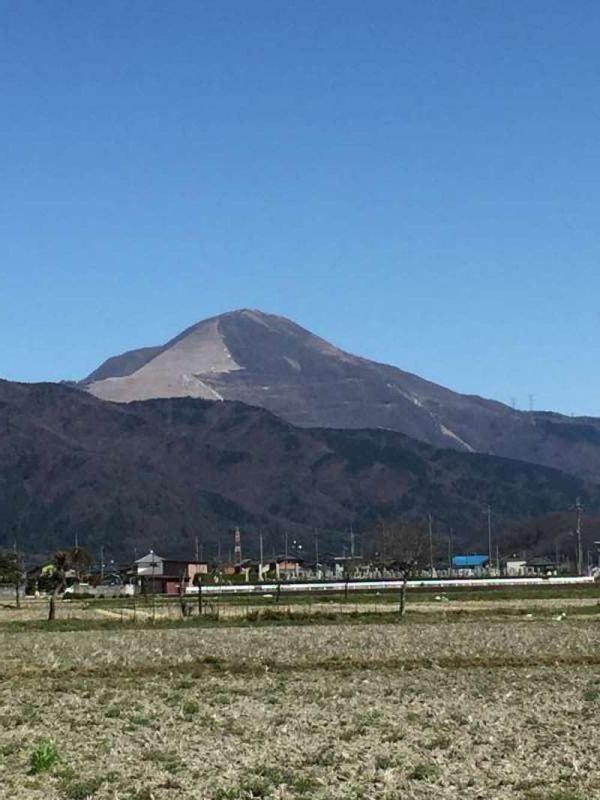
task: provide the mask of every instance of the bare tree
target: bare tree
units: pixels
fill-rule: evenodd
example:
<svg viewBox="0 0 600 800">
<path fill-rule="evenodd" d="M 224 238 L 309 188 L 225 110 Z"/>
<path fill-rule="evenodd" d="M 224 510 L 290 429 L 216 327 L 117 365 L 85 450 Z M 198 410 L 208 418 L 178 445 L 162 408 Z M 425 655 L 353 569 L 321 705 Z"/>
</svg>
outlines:
<svg viewBox="0 0 600 800">
<path fill-rule="evenodd" d="M 184 569 L 182 572 L 179 585 L 179 598 L 180 610 L 182 618 L 184 619 L 190 616 L 192 610 L 186 599 L 186 594 L 185 594 L 187 578 L 187 570 Z"/>
<path fill-rule="evenodd" d="M 416 524 L 402 521 L 393 521 L 389 522 L 381 522 L 378 526 L 374 536 L 376 550 L 375 557 L 381 568 L 399 575 L 402 581 L 400 593 L 399 614 L 402 618 L 406 612 L 406 593 L 408 580 L 423 568 L 427 560 L 427 535 L 425 530 Z"/>
<path fill-rule="evenodd" d="M 199 572 L 194 575 L 193 584 L 197 586 L 198 590 L 197 605 L 198 611 L 198 615 L 201 616 L 203 612 L 202 582 L 202 578 Z"/>
<path fill-rule="evenodd" d="M 23 574 L 23 567 L 17 553 L 12 551 L 0 552 L 0 584 L 14 587 L 16 607 L 20 609 L 20 590 Z"/>
<path fill-rule="evenodd" d="M 52 559 L 53 577 L 55 582 L 53 591 L 50 597 L 48 616 L 48 621 L 53 621 L 56 617 L 56 602 L 58 594 L 65 590 L 68 571 L 73 571 L 79 580 L 84 570 L 88 568 L 91 563 L 91 558 L 88 552 L 84 548 L 78 547 L 55 551 Z"/>
<path fill-rule="evenodd" d="M 345 559 L 343 567 L 344 591 L 344 597 L 346 601 L 348 599 L 349 583 L 352 579 L 354 577 L 354 573 L 359 562 L 359 559 L 353 557 L 349 557 Z"/>
</svg>

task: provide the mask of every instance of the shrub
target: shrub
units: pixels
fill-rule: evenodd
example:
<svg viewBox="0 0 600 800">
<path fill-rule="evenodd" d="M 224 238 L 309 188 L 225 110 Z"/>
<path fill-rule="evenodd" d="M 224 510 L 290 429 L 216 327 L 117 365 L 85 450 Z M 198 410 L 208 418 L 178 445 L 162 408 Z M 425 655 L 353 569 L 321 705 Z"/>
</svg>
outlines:
<svg viewBox="0 0 600 800">
<path fill-rule="evenodd" d="M 52 740 L 41 740 L 31 754 L 29 761 L 31 774 L 37 774 L 50 770 L 60 762 L 60 757 Z"/>
</svg>

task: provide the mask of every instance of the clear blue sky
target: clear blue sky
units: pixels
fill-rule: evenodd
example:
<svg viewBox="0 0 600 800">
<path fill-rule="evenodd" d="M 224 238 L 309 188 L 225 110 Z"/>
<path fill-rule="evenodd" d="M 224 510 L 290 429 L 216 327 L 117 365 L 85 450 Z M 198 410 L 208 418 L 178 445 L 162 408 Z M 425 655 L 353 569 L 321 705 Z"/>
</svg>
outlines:
<svg viewBox="0 0 600 800">
<path fill-rule="evenodd" d="M 286 315 L 350 351 L 400 366 L 453 388 L 527 406 L 527 394 L 534 393 L 536 407 L 600 415 L 599 326 L 600 280 L 600 6 L 597 2 L 531 1 L 270 0 L 161 0 L 82 2 L 3 0 L 0 4 L 0 245 L 0 377 L 33 380 L 83 377 L 105 357 L 138 346 L 160 343 L 195 321 L 233 308 L 252 307 Z"/>
</svg>

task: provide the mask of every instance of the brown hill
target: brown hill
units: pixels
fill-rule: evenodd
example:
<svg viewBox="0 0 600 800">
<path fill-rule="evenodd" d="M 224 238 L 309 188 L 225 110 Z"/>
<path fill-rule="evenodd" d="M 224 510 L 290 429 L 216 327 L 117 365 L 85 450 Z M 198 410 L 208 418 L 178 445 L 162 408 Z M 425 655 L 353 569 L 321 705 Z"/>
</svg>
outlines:
<svg viewBox="0 0 600 800">
<path fill-rule="evenodd" d="M 311 553 L 315 528 L 319 531 L 321 552 L 328 548 L 342 552 L 351 523 L 366 547 L 368 534 L 379 517 L 422 519 L 427 511 L 435 515 L 437 540 L 444 541 L 450 526 L 465 547 L 481 546 L 485 540 L 485 503 L 492 503 L 497 534 L 519 520 L 570 507 L 578 494 L 590 508 L 599 507 L 598 488 L 585 480 L 547 468 L 491 456 L 436 449 L 390 430 L 299 429 L 264 410 L 238 403 L 182 398 L 121 404 L 107 403 L 76 389 L 54 384 L 19 384 L 0 381 L 0 546 L 11 546 L 15 540 L 27 553 L 43 553 L 78 539 L 96 552 L 102 543 L 111 557 L 126 558 L 150 546 L 171 554 L 192 552 L 196 535 L 204 542 L 206 555 L 214 556 L 220 538 L 224 556 L 231 543 L 230 528 L 241 524 L 246 551 L 256 552 L 258 532 L 262 530 L 268 553 L 282 550 L 285 530 Z"/>
</svg>

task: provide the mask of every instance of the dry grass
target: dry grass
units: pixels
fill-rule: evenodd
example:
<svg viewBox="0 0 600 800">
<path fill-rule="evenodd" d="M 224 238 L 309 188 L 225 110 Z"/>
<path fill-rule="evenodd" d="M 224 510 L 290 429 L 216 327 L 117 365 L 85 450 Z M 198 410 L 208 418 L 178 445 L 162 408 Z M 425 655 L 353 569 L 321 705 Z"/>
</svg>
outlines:
<svg viewBox="0 0 600 800">
<path fill-rule="evenodd" d="M 600 618 L 600 587 L 586 587 L 585 595 L 578 595 L 576 590 L 571 592 L 546 590 L 545 597 L 536 596 L 536 592 L 514 589 L 514 597 L 506 591 L 498 598 L 491 590 L 483 598 L 468 591 L 440 593 L 434 601 L 434 594 L 408 593 L 408 616 L 414 619 L 446 622 L 455 618 L 466 619 L 522 617 L 528 614 L 535 618 L 547 616 L 584 614 L 590 618 Z M 221 620 L 233 622 L 271 612 L 301 616 L 325 616 L 340 615 L 377 617 L 394 615 L 398 606 L 398 597 L 392 592 L 380 596 L 363 594 L 356 599 L 351 595 L 346 602 L 341 596 L 329 597 L 325 596 L 305 597 L 300 600 L 287 596 L 277 603 L 274 597 L 229 597 L 204 599 L 204 609 Z M 181 613 L 177 598 L 168 599 L 158 598 L 154 604 L 149 598 L 139 598 L 134 602 L 130 599 L 98 600 L 71 600 L 59 602 L 58 618 L 62 621 L 94 621 L 100 623 L 149 623 L 153 620 L 162 624 L 181 621 Z M 27 598 L 19 611 L 9 603 L 0 608 L 0 629 L 11 623 L 43 621 L 47 618 L 47 600 Z M 196 615 L 196 600 L 192 597 L 187 601 L 194 616 Z"/>
<path fill-rule="evenodd" d="M 552 620 L 427 625 L 334 625 L 323 627 L 133 629 L 109 631 L 0 633 L 0 796 L 17 800 L 128 800 L 280 798 L 449 800 L 454 799 L 592 800 L 600 797 L 600 778 L 595 767 L 599 750 L 600 676 L 600 626 L 595 622 Z M 61 759 L 51 770 L 31 775 L 29 757 L 41 740 L 52 740 Z"/>
</svg>

